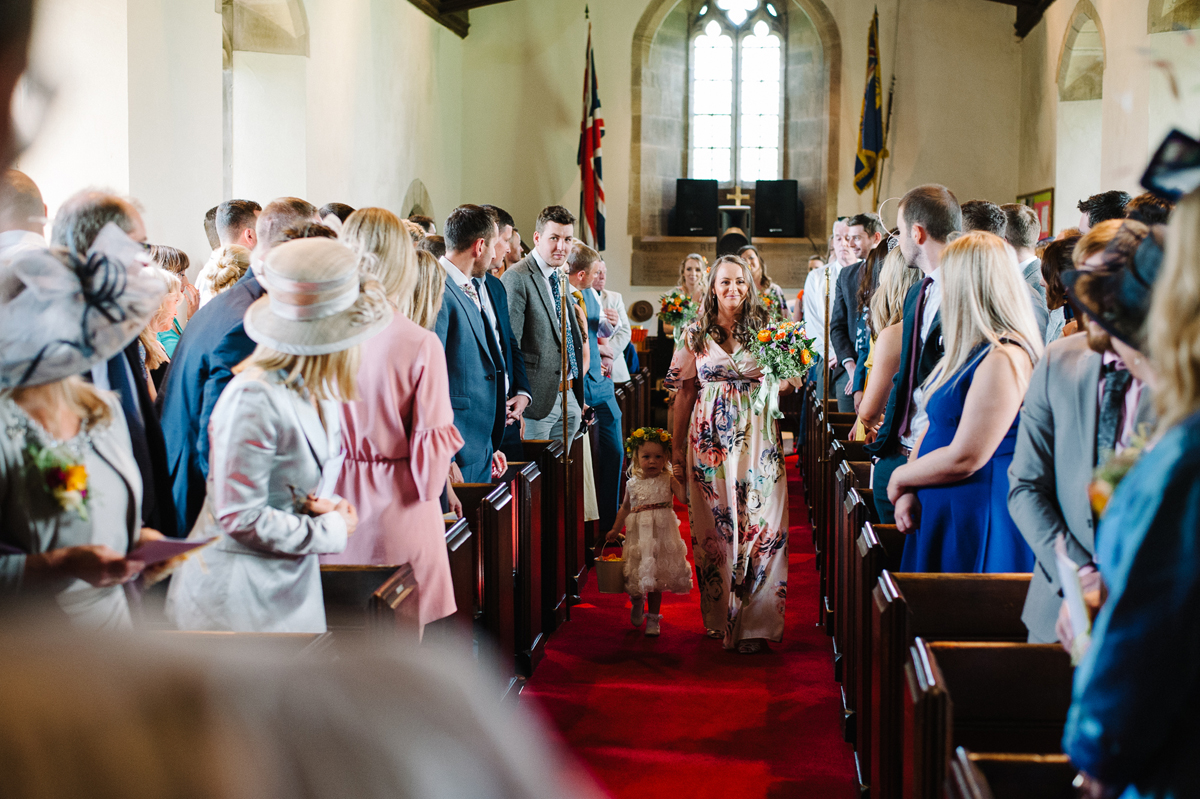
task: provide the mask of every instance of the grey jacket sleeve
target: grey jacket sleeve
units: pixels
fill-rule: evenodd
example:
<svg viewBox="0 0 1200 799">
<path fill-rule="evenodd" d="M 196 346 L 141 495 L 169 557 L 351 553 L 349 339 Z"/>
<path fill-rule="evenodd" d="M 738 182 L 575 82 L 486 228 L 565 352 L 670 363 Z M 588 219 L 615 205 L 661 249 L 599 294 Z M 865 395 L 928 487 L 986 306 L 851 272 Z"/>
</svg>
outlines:
<svg viewBox="0 0 1200 799">
<path fill-rule="evenodd" d="M 1016 446 L 1009 471 L 1010 489 L 1008 504 L 1010 514 L 1022 535 L 1049 576 L 1054 587 L 1059 587 L 1053 545 L 1059 533 L 1065 534 L 1068 554 L 1080 566 L 1091 561 L 1092 556 L 1070 532 L 1057 499 L 1054 451 L 1055 447 L 1055 421 L 1049 399 L 1049 371 L 1054 358 L 1048 355 L 1040 361 L 1033 372 L 1022 410 Z"/>
</svg>

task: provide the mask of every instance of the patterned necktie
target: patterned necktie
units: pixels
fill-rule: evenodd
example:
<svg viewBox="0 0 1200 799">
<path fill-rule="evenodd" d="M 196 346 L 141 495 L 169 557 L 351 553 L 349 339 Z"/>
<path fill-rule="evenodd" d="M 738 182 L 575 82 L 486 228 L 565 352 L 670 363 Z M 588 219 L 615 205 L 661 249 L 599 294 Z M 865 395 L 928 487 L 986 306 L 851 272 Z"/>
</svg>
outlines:
<svg viewBox="0 0 1200 799">
<path fill-rule="evenodd" d="M 919 363 L 919 357 L 922 347 L 922 336 L 924 308 L 928 287 L 934 280 L 930 277 L 925 277 L 922 281 L 917 301 L 915 318 L 908 361 L 908 370 L 905 377 L 903 393 L 897 397 L 896 413 L 901 425 L 900 430 L 900 437 L 906 437 L 911 431 L 911 420 L 909 416 L 909 410 L 916 383 L 916 375 Z"/>
<path fill-rule="evenodd" d="M 559 275 L 557 271 L 550 274 L 548 279 L 551 289 L 552 296 L 554 301 L 556 314 L 558 315 L 555 321 L 556 328 L 559 326 L 562 312 L 562 302 L 559 284 Z M 567 348 L 569 363 L 569 375 L 567 379 L 574 380 L 577 375 L 576 357 L 572 342 L 570 340 L 562 343 Z"/>
<path fill-rule="evenodd" d="M 1132 378 L 1129 372 L 1113 363 L 1107 363 L 1101 372 L 1105 382 L 1100 406 L 1097 427 L 1096 450 L 1096 461 L 1097 465 L 1103 460 L 1105 452 L 1115 452 L 1119 439 L 1126 392 Z"/>
</svg>

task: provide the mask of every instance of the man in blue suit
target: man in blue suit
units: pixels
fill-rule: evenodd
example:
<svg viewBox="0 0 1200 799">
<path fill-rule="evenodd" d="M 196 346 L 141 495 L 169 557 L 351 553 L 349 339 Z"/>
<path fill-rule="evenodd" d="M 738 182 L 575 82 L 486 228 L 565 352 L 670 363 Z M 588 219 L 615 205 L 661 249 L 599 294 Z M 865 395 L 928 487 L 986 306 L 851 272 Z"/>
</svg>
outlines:
<svg viewBox="0 0 1200 799">
<path fill-rule="evenodd" d="M 911 189 L 902 199 L 898 210 L 899 245 L 909 267 L 920 269 L 926 277 L 909 291 L 904 304 L 900 369 L 894 379 L 884 419 L 874 441 L 865 448 L 878 459 L 873 472 L 874 500 L 882 523 L 894 522 L 894 508 L 888 500 L 887 489 L 892 472 L 907 459 L 917 440 L 911 426 L 916 410 L 912 392 L 922 384 L 944 353 L 940 313 L 941 294 L 940 279 L 940 256 L 953 234 L 962 230 L 961 209 L 953 193 L 943 186 L 932 184 Z"/>
<path fill-rule="evenodd" d="M 464 444 L 454 458 L 466 483 L 488 482 L 505 471 L 507 464 L 504 454 L 496 448 L 505 427 L 508 372 L 495 324 L 489 317 L 495 315 L 494 305 L 481 295 L 484 278 L 492 261 L 499 232 L 495 213 L 478 205 L 463 205 L 453 211 L 443 225 L 447 251 L 439 261 L 446 273 L 443 301 L 434 330 L 445 347 L 449 381 L 449 390 L 455 425 L 464 439 Z"/>
<path fill-rule="evenodd" d="M 591 287 L 600 259 L 599 253 L 581 242 L 575 242 L 567 259 L 566 268 L 574 296 L 585 308 L 588 325 L 587 343 L 590 355 L 584 377 L 585 405 L 595 409 L 599 435 L 599 445 L 593 459 L 600 529 L 606 531 L 612 528 L 618 508 L 620 485 L 623 462 L 622 416 L 616 397 L 612 378 L 604 374 L 598 344 L 600 326 L 603 313 L 600 303 Z"/>
<path fill-rule="evenodd" d="M 491 205 L 483 205 L 496 215 L 499 233 L 494 249 L 492 262 L 483 281 L 481 299 L 490 304 L 489 320 L 493 323 L 500 345 L 506 368 L 506 415 L 501 437 L 493 442 L 494 447 L 503 452 L 508 461 L 524 461 L 521 427 L 522 416 L 531 399 L 530 387 L 525 369 L 525 360 L 511 326 L 506 289 L 501 280 L 492 274 L 493 270 L 503 265 L 510 250 L 515 221 L 504 209 Z"/>
<path fill-rule="evenodd" d="M 256 344 L 244 333 L 243 318 L 248 307 L 265 292 L 255 273 L 271 248 L 282 241 L 286 229 L 315 221 L 316 207 L 299 198 L 280 198 L 270 203 L 256 218 L 236 201 L 227 201 L 218 206 L 217 221 L 219 235 L 254 225 L 258 242 L 252 260 L 253 267 L 232 287 L 213 298 L 193 316 L 179 341 L 159 395 L 161 422 L 166 437 L 168 461 L 179 531 L 185 535 L 195 523 L 205 499 L 208 468 L 208 421 L 220 393 L 232 378 L 232 369 L 253 352 Z"/>
</svg>

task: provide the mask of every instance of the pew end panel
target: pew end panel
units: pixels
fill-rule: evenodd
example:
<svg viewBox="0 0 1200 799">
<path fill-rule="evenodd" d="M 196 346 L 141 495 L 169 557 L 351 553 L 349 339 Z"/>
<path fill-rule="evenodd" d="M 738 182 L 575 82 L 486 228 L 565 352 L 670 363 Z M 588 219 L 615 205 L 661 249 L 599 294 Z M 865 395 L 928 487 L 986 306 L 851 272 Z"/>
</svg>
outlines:
<svg viewBox="0 0 1200 799">
<path fill-rule="evenodd" d="M 525 440 L 525 453 L 538 464 L 543 484 L 541 513 L 542 591 L 543 630 L 548 636 L 569 618 L 569 606 L 567 592 L 566 532 L 568 467 L 563 461 L 563 448 L 560 440 Z"/>
<path fill-rule="evenodd" d="M 1001 753 L 974 753 L 961 746 L 956 748 L 950 767 L 945 789 L 946 799 L 1076 799 L 1077 791 L 1073 784 L 1078 773 L 1066 755 L 1040 755 Z"/>
<path fill-rule="evenodd" d="M 394 633 L 416 633 L 419 628 L 419 590 L 410 565 L 375 565 L 327 564 L 320 567 L 320 575 L 328 630 L 339 635 Z"/>
</svg>

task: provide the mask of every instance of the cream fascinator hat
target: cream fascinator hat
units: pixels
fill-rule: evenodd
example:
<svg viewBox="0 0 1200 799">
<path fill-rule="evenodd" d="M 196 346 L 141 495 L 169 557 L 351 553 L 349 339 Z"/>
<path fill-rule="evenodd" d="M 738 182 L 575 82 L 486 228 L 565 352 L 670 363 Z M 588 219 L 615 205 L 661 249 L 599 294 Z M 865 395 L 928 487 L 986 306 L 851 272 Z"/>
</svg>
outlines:
<svg viewBox="0 0 1200 799">
<path fill-rule="evenodd" d="M 146 250 L 112 222 L 102 227 L 85 259 L 63 249 L 28 250 L 0 270 L 0 390 L 43 385 L 82 373 L 122 351 L 146 327 L 166 292 L 166 284 L 150 264 Z"/>
<path fill-rule="evenodd" d="M 285 242 L 273 248 L 264 262 L 260 279 L 268 292 L 247 309 L 244 319 L 246 333 L 254 341 L 282 353 L 307 356 L 328 354 L 348 349 L 374 336 L 390 323 L 393 313 L 379 284 L 359 271 L 355 254 L 343 244 L 329 238 L 305 238 Z"/>
</svg>

